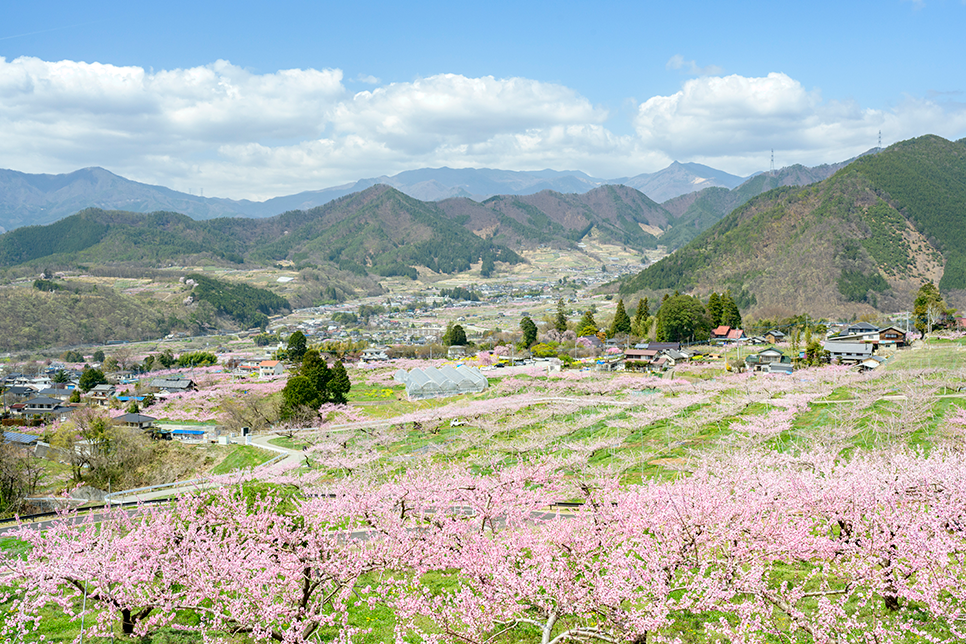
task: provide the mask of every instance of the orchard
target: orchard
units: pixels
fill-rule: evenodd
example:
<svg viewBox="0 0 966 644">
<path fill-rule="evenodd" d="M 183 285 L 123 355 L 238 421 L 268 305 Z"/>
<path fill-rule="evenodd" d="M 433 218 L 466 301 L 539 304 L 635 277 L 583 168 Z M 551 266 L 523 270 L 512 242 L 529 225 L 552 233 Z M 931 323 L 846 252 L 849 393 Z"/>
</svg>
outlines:
<svg viewBox="0 0 966 644">
<path fill-rule="evenodd" d="M 7 588 L 5 634 L 9 641 L 33 641 L 54 612 L 86 627 L 85 637 L 148 636 L 162 628 L 185 631 L 207 642 L 381 641 L 372 637 L 421 642 L 659 642 L 663 641 L 962 642 L 966 587 L 966 461 L 960 454 L 939 450 L 927 455 L 904 450 L 843 457 L 821 451 L 790 457 L 752 450 L 707 461 L 685 478 L 627 486 L 614 479 L 562 475 L 579 463 L 547 460 L 475 473 L 439 465 L 424 465 L 393 475 L 347 477 L 327 484 L 253 479 L 135 513 L 116 510 L 91 521 L 67 514 L 44 532 L 23 527 L 16 536 L 30 546 L 23 556 L 4 559 Z"/>
</svg>

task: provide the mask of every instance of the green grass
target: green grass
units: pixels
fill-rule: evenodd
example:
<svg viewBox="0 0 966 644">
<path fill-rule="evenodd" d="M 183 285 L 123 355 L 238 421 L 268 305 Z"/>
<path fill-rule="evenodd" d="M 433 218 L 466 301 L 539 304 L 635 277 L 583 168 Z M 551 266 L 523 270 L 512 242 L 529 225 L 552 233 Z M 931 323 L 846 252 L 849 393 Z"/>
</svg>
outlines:
<svg viewBox="0 0 966 644">
<path fill-rule="evenodd" d="M 13 537 L 0 537 L 0 550 L 7 556 L 23 559 L 32 547 L 27 543 Z"/>
<path fill-rule="evenodd" d="M 252 468 L 258 466 L 274 457 L 275 455 L 265 450 L 250 446 L 244 445 L 240 445 L 227 455 L 212 471 L 213 475 L 226 474 L 238 469 Z"/>
</svg>

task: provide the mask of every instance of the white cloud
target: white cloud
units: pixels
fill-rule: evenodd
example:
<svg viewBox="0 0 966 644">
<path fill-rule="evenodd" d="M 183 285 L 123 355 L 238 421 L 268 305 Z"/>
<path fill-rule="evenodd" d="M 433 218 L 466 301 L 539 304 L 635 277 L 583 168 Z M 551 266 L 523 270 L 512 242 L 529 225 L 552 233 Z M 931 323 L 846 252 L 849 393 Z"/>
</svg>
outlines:
<svg viewBox="0 0 966 644">
<path fill-rule="evenodd" d="M 709 65 L 705 67 L 701 67 L 693 60 L 685 60 L 682 55 L 676 54 L 669 59 L 666 65 L 666 70 L 684 70 L 685 73 L 697 76 L 702 76 L 719 75 L 724 71 L 721 67 L 714 65 Z"/>
<path fill-rule="evenodd" d="M 28 172 L 58 173 L 96 164 L 137 180 L 182 190 L 204 188 L 206 195 L 262 199 L 426 166 L 577 169 L 605 179 L 657 170 L 674 160 L 697 161 L 741 175 L 766 168 L 771 147 L 779 164 L 835 162 L 874 146 L 880 128 L 886 143 L 930 132 L 956 139 L 966 131 L 966 107 L 953 101 L 907 98 L 890 110 L 871 110 L 849 102 L 827 101 L 785 74 L 775 73 L 762 78 L 709 76 L 687 80 L 674 95 L 652 97 L 634 109 L 634 133 L 620 136 L 607 127 L 609 113 L 569 87 L 523 78 L 474 78 L 449 73 L 379 86 L 352 95 L 344 88 L 342 70 L 286 70 L 260 75 L 222 61 L 195 68 L 158 71 L 74 61 L 47 62 L 34 58 L 0 59 L 0 166 Z M 692 62 L 678 56 L 681 69 L 692 69 Z M 356 81 L 379 83 L 378 79 L 360 76 Z"/>
<path fill-rule="evenodd" d="M 358 74 L 355 79 L 358 82 L 366 84 L 374 85 L 378 85 L 381 81 L 380 79 L 372 75 L 368 75 Z"/>
<path fill-rule="evenodd" d="M 641 104 L 635 119 L 635 128 L 643 146 L 661 150 L 675 159 L 701 162 L 741 175 L 766 168 L 771 148 L 788 164 L 801 163 L 809 165 L 844 160 L 876 145 L 878 131 L 882 129 L 887 143 L 931 132 L 948 137 L 961 136 L 966 126 L 966 110 L 925 100 L 908 98 L 891 110 L 864 109 L 853 102 L 824 101 L 818 91 L 808 91 L 797 81 L 781 73 L 772 73 L 765 77 L 744 77 L 736 75 L 693 79 L 685 82 L 681 90 L 670 96 L 656 96 Z"/>
</svg>

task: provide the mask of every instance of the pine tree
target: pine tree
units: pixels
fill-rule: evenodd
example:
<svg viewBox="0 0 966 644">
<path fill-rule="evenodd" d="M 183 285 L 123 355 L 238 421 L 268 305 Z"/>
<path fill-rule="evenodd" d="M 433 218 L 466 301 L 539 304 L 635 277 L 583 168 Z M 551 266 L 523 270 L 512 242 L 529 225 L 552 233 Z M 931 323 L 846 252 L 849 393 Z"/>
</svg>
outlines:
<svg viewBox="0 0 966 644">
<path fill-rule="evenodd" d="M 721 298 L 717 292 L 712 292 L 709 297 L 707 309 L 710 320 L 713 327 L 719 327 L 722 323 L 722 303 Z"/>
<path fill-rule="evenodd" d="M 609 335 L 612 337 L 617 335 L 630 333 L 631 329 L 631 321 L 625 310 L 623 299 L 619 299 L 615 315 L 609 330 Z"/>
<path fill-rule="evenodd" d="M 351 383 L 342 361 L 337 361 L 331 371 L 331 377 L 329 383 L 329 391 L 332 401 L 339 404 L 344 404 L 347 400 L 347 396 L 351 387 Z"/>
<path fill-rule="evenodd" d="M 565 303 L 563 298 L 560 298 L 557 303 L 557 310 L 554 322 L 554 329 L 563 334 L 567 329 L 567 320 L 565 312 Z"/>
</svg>

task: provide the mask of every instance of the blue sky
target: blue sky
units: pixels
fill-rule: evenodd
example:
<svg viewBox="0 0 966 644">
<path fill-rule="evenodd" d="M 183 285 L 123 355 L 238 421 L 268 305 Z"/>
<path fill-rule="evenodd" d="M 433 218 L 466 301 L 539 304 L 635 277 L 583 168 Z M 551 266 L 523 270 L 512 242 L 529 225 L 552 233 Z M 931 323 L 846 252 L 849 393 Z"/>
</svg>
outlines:
<svg viewBox="0 0 966 644">
<path fill-rule="evenodd" d="M 954 140 L 966 135 L 966 4 L 963 0 L 885 1 L 877 2 L 751 3 L 682 2 L 412 3 L 33 2 L 4 7 L 0 31 L 0 166 L 22 171 L 58 173 L 96 164 L 133 179 L 216 196 L 263 198 L 421 167 L 497 167 L 509 169 L 578 169 L 603 179 L 655 171 L 675 160 L 701 162 L 742 176 L 767 168 L 772 147 L 778 164 L 838 162 L 874 146 L 880 129 L 885 144 L 931 132 Z"/>
</svg>

